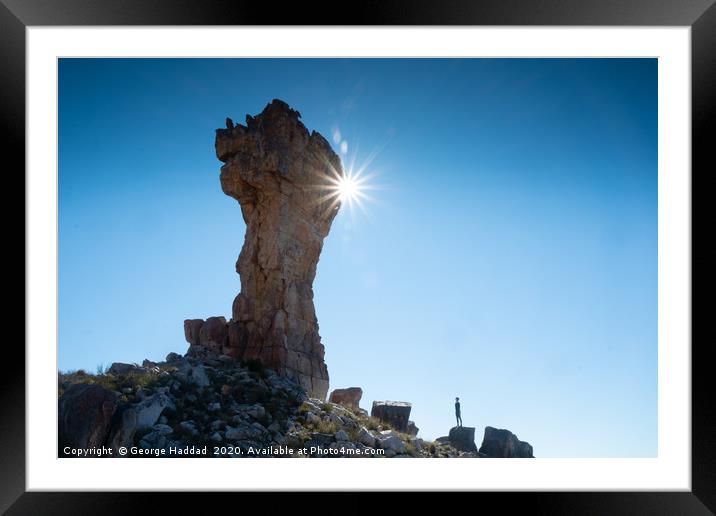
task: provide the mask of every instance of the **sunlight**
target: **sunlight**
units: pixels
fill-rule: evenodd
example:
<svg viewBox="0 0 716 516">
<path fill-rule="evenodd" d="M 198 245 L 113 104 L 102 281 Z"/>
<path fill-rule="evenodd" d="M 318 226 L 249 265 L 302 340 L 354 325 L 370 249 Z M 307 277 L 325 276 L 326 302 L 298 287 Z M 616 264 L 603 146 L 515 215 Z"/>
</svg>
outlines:
<svg viewBox="0 0 716 516">
<path fill-rule="evenodd" d="M 347 205 L 351 211 L 354 205 L 364 211 L 364 201 L 371 200 L 365 191 L 371 189 L 371 185 L 367 184 L 370 176 L 362 174 L 363 170 L 355 172 L 350 168 L 341 174 L 335 172 L 334 177 L 330 178 L 329 193 L 327 197 L 333 198 L 333 204 Z"/>
<path fill-rule="evenodd" d="M 339 209 L 343 206 L 347 206 L 352 218 L 355 206 L 366 215 L 365 203 L 372 203 L 376 200 L 368 194 L 368 190 L 376 190 L 381 188 L 372 181 L 379 174 L 374 170 L 367 172 L 368 168 L 378 154 L 378 148 L 368 154 L 362 163 L 356 165 L 356 160 L 358 153 L 358 145 L 352 145 L 352 158 L 348 157 L 348 143 L 343 137 L 338 128 L 333 128 L 332 140 L 339 146 L 341 166 L 337 167 L 330 163 L 326 162 L 329 175 L 320 177 L 320 182 L 312 186 L 322 191 L 323 195 L 316 199 L 317 203 L 325 204 L 326 209 Z"/>
<path fill-rule="evenodd" d="M 346 175 L 338 180 L 337 189 L 338 194 L 341 202 L 350 202 L 360 194 L 359 184 L 350 175 Z"/>
</svg>

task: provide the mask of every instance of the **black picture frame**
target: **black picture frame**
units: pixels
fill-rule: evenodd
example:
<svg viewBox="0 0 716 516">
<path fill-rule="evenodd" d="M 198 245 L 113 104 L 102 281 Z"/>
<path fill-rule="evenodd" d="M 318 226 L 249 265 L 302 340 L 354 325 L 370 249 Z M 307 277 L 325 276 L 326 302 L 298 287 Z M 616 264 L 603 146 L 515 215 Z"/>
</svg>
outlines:
<svg viewBox="0 0 716 516">
<path fill-rule="evenodd" d="M 410 1 L 374 0 L 353 3 L 342 9 L 335 3 L 324 2 L 271 4 L 267 2 L 229 0 L 0 0 L 0 106 L 5 175 L 24 179 L 25 159 L 25 31 L 28 26 L 61 25 L 444 25 L 523 25 L 690 26 L 692 49 L 692 193 L 705 192 L 708 188 L 693 188 L 716 170 L 709 129 L 716 125 L 716 6 L 713 0 L 495 0 Z M 713 514 L 716 509 L 716 414 L 713 401 L 713 383 L 708 353 L 714 339 L 695 337 L 692 314 L 692 492 L 479 493 L 481 498 L 498 503 L 503 512 L 521 508 L 535 513 L 604 514 Z M 162 496 L 162 513 L 173 503 L 186 504 L 185 495 L 137 493 L 25 493 L 25 350 L 7 341 L 5 346 L 4 368 L 0 393 L 0 510 L 12 514 L 41 514 L 128 513 L 159 510 L 152 497 Z M 693 260 L 694 247 L 692 234 L 692 271 L 705 268 L 705 261 Z M 231 494 L 205 493 L 214 500 L 226 500 Z M 695 199 L 692 194 L 692 221 L 697 221 L 693 208 Z M 698 290 L 707 290 L 708 284 L 700 283 Z"/>
</svg>

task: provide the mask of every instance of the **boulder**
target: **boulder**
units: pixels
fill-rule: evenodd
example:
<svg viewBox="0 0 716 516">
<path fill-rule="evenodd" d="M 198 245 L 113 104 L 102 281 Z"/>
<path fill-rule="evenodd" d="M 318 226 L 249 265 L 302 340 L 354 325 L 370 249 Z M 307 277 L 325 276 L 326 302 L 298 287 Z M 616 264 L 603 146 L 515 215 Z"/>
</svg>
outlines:
<svg viewBox="0 0 716 516">
<path fill-rule="evenodd" d="M 199 432 L 197 428 L 195 423 L 192 421 L 181 421 L 179 424 L 180 429 L 185 432 L 192 436 L 195 436 L 199 434 Z"/>
<path fill-rule="evenodd" d="M 300 114 L 276 98 L 257 117 L 246 116 L 246 124 L 216 129 L 215 149 L 217 157 L 222 163 L 220 181 L 223 192 L 238 201 L 246 228 L 244 242 L 236 264 L 242 288 L 232 304 L 232 321 L 243 326 L 230 332 L 229 349 L 247 359 L 256 359 L 282 376 L 292 378 L 312 396 L 325 399 L 328 389 L 328 374 L 324 359 L 324 348 L 319 335 L 312 288 L 321 249 L 340 205 L 334 185 L 335 178 L 343 175 L 341 161 L 324 137 L 314 131 L 310 133 L 300 120 Z"/>
<path fill-rule="evenodd" d="M 229 440 L 247 440 L 256 438 L 261 436 L 261 432 L 250 425 L 245 425 L 238 427 L 227 427 L 225 431 L 225 438 Z"/>
<path fill-rule="evenodd" d="M 477 452 L 477 449 L 474 438 L 475 432 L 475 427 L 470 427 L 458 426 L 450 429 L 448 438 L 449 440 L 449 444 L 457 450 L 467 452 Z"/>
<path fill-rule="evenodd" d="M 407 434 L 413 437 L 414 437 L 418 434 L 419 430 L 414 421 L 408 421 L 407 430 Z"/>
<path fill-rule="evenodd" d="M 483 441 L 481 446 L 479 452 L 490 458 L 534 458 L 532 446 L 528 442 L 520 441 L 515 434 L 505 429 L 498 429 L 488 426 L 485 429 Z"/>
<path fill-rule="evenodd" d="M 123 376 L 127 374 L 135 371 L 140 368 L 135 364 L 131 364 L 125 363 L 115 362 L 108 368 L 107 373 L 116 376 Z"/>
<path fill-rule="evenodd" d="M 357 437 L 358 442 L 366 446 L 370 447 L 374 447 L 376 441 L 374 436 L 364 427 L 360 427 Z"/>
<path fill-rule="evenodd" d="M 406 450 L 405 445 L 403 442 L 395 432 L 390 430 L 380 432 L 378 436 L 376 436 L 377 443 L 379 447 L 385 450 L 390 450 L 398 454 L 405 453 Z"/>
<path fill-rule="evenodd" d="M 409 402 L 387 401 L 374 401 L 372 406 L 371 415 L 372 416 L 389 425 L 396 430 L 403 432 L 407 432 L 409 417 L 412 406 Z"/>
<path fill-rule="evenodd" d="M 308 448 L 313 447 L 321 447 L 330 445 L 331 442 L 334 442 L 335 438 L 334 434 L 321 433 L 317 432 L 312 432 L 309 434 L 309 438 L 304 445 Z"/>
<path fill-rule="evenodd" d="M 166 362 L 171 364 L 178 361 L 185 361 L 184 357 L 183 356 L 179 354 L 174 352 L 169 352 L 165 359 Z"/>
<path fill-rule="evenodd" d="M 163 410 L 168 407 L 174 408 L 174 402 L 164 393 L 155 393 L 140 402 L 133 407 L 136 412 L 136 428 L 141 429 L 150 428 L 156 424 Z"/>
<path fill-rule="evenodd" d="M 193 383 L 200 387 L 206 387 L 210 385 L 210 382 L 204 366 L 200 364 L 192 367 L 190 373 L 189 380 Z"/>
<path fill-rule="evenodd" d="M 336 389 L 331 392 L 329 399 L 330 402 L 342 405 L 353 410 L 357 410 L 363 393 L 361 387 L 351 387 L 343 389 Z"/>
<path fill-rule="evenodd" d="M 222 353 L 228 337 L 228 331 L 225 317 L 208 317 L 201 326 L 199 332 L 199 345 L 208 352 L 218 354 Z"/>
<path fill-rule="evenodd" d="M 61 454 L 66 446 L 74 448 L 90 448 L 103 446 L 107 440 L 111 424 L 112 417 L 116 409 L 116 398 L 115 394 L 96 384 L 74 384 L 68 388 L 58 400 L 58 432 L 59 450 Z"/>
<path fill-rule="evenodd" d="M 199 345 L 199 336 L 201 328 L 204 322 L 204 319 L 188 319 L 184 321 L 184 332 L 186 341 L 191 345 Z"/>
<path fill-rule="evenodd" d="M 137 411 L 132 407 L 126 407 L 121 410 L 116 411 L 112 419 L 112 427 L 108 443 L 111 448 L 116 452 L 121 447 L 128 447 L 132 446 L 134 442 L 134 438 L 137 428 Z"/>
</svg>

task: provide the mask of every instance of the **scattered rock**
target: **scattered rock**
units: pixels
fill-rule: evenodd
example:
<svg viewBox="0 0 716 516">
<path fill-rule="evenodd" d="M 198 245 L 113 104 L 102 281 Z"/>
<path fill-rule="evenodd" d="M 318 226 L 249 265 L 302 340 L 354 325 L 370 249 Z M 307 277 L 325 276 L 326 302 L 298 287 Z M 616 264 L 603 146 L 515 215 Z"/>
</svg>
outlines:
<svg viewBox="0 0 716 516">
<path fill-rule="evenodd" d="M 261 419 L 265 417 L 266 413 L 265 408 L 261 405 L 256 404 L 245 410 L 248 415 L 255 419 Z"/>
<path fill-rule="evenodd" d="M 405 445 L 403 442 L 395 432 L 391 430 L 381 431 L 377 438 L 377 442 L 380 447 L 385 450 L 390 450 L 398 454 L 405 453 L 406 450 Z"/>
<path fill-rule="evenodd" d="M 199 433 L 194 422 L 190 421 L 183 421 L 178 425 L 182 428 L 181 429 L 188 433 L 192 435 L 198 435 Z"/>
<path fill-rule="evenodd" d="M 262 431 L 250 425 L 247 425 L 239 427 L 227 427 L 224 435 L 227 440 L 238 440 L 236 441 L 255 439 L 261 437 Z"/>
<path fill-rule="evenodd" d="M 364 427 L 360 427 L 357 437 L 358 441 L 364 445 L 372 448 L 376 445 L 376 440 L 374 436 Z"/>
<path fill-rule="evenodd" d="M 165 424 L 157 424 L 152 427 L 154 431 L 155 431 L 162 435 L 169 435 L 173 433 L 173 429 L 169 426 Z"/>
<path fill-rule="evenodd" d="M 190 378 L 188 379 L 200 387 L 208 387 L 210 384 L 210 382 L 205 369 L 203 365 L 199 364 L 191 368 Z"/>
<path fill-rule="evenodd" d="M 136 423 L 137 429 L 142 429 L 152 427 L 157 421 L 163 410 L 168 407 L 175 407 L 172 401 L 165 393 L 155 393 L 155 394 L 142 400 L 142 401 L 135 406 L 135 409 L 137 414 Z"/>
</svg>

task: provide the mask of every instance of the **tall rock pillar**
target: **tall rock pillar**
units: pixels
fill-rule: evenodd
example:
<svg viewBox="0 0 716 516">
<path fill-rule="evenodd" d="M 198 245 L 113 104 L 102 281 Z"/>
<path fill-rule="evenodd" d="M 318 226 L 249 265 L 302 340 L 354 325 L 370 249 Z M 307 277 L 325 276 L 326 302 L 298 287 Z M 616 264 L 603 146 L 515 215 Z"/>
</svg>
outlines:
<svg viewBox="0 0 716 516">
<path fill-rule="evenodd" d="M 226 129 L 217 129 L 215 145 L 217 157 L 222 161 L 220 180 L 223 192 L 239 201 L 246 228 L 245 239 L 236 266 L 241 282 L 241 291 L 233 302 L 232 319 L 228 328 L 228 343 L 234 355 L 246 359 L 258 359 L 280 374 L 294 379 L 312 395 L 325 400 L 329 381 L 313 300 L 312 285 L 324 239 L 339 208 L 331 188 L 334 179 L 342 174 L 341 162 L 326 140 L 315 131 L 310 133 L 299 119 L 301 115 L 280 100 L 273 100 L 258 116 L 246 116 L 246 125 L 236 125 L 228 118 Z"/>
</svg>

